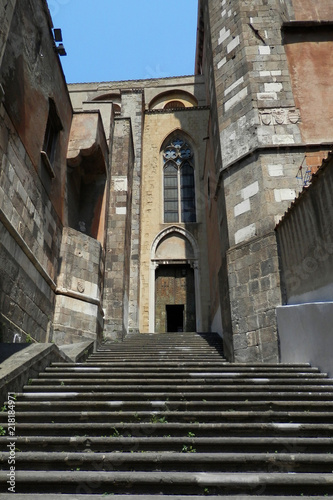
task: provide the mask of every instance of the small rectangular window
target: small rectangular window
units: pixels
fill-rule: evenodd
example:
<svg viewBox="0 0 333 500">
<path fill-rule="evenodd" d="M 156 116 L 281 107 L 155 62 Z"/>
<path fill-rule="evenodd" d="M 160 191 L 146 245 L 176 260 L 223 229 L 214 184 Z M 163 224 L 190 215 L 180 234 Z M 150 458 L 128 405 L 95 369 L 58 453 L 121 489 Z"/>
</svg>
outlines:
<svg viewBox="0 0 333 500">
<path fill-rule="evenodd" d="M 53 178 L 55 177 L 54 166 L 56 151 L 58 140 L 60 130 L 62 130 L 62 126 L 61 122 L 57 113 L 55 104 L 53 100 L 49 98 L 49 111 L 44 138 L 43 149 L 41 153 L 44 164 L 49 172 L 50 176 Z"/>
</svg>

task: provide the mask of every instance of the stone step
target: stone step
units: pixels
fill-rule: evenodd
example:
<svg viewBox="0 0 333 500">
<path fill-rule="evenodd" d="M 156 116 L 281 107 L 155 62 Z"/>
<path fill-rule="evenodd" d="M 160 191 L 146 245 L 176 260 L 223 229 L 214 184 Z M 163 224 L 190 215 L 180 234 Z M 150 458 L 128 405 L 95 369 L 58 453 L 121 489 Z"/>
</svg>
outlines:
<svg viewBox="0 0 333 500">
<path fill-rule="evenodd" d="M 15 451 L 15 465 L 16 471 L 36 471 L 40 470 L 63 471 L 80 470 L 90 471 L 94 470 L 107 471 L 143 471 L 150 472 L 154 471 L 189 472 L 200 472 L 204 469 L 207 473 L 216 472 L 278 472 L 291 473 L 296 472 L 314 473 L 319 471 L 323 473 L 331 473 L 333 466 L 333 456 L 327 453 L 233 453 L 198 453 L 196 449 L 185 445 L 184 452 L 138 452 L 134 451 L 121 453 L 117 452 L 94 453 L 88 452 L 42 452 L 38 451 L 28 452 Z M 10 456 L 9 452 L 0 452 L 0 462 L 2 470 L 7 466 Z"/>
<path fill-rule="evenodd" d="M 263 385 L 257 384 L 253 385 L 251 381 L 240 384 L 227 382 L 229 383 L 213 384 L 193 384 L 193 382 L 182 385 L 170 385 L 161 387 L 161 384 L 155 385 L 117 384 L 109 383 L 108 379 L 86 379 L 84 380 L 40 378 L 41 379 L 31 379 L 29 385 L 25 385 L 23 389 L 29 392 L 62 391 L 86 391 L 97 392 L 99 391 L 121 393 L 125 391 L 149 392 L 154 393 L 162 393 L 170 397 L 174 394 L 184 393 L 189 390 L 193 395 L 202 392 L 206 394 L 223 391 L 223 394 L 235 394 L 244 392 L 247 394 L 252 394 L 254 388 L 258 391 L 262 391 L 266 394 L 282 393 L 291 394 L 313 395 L 317 392 L 323 394 L 332 392 L 332 385 L 310 385 L 305 386 L 289 384 L 281 385 L 275 384 Z M 321 384 L 326 382 L 320 381 Z"/>
<path fill-rule="evenodd" d="M 125 401 L 112 399 L 102 401 L 98 400 L 82 401 L 75 401 L 76 393 L 71 393 L 63 394 L 60 401 L 57 392 L 53 398 L 53 393 L 45 393 L 44 401 L 36 400 L 33 394 L 30 394 L 29 401 L 22 401 L 18 400 L 15 405 L 17 414 L 31 411 L 36 412 L 43 412 L 48 411 L 52 406 L 52 412 L 57 413 L 66 411 L 75 412 L 79 411 L 106 412 L 114 411 L 133 412 L 142 412 L 154 410 L 173 412 L 192 412 L 196 411 L 201 412 L 228 412 L 232 411 L 237 412 L 291 412 L 324 413 L 325 415 L 331 412 L 333 417 L 333 401 L 283 401 L 279 400 L 275 401 L 186 401 L 179 400 L 177 401 L 159 400 L 155 398 L 144 400 Z"/>
<path fill-rule="evenodd" d="M 193 354 L 201 354 L 212 355 L 219 354 L 221 358 L 222 351 L 221 347 L 217 345 L 213 346 L 201 345 L 191 345 L 185 344 L 182 346 L 156 346 L 152 347 L 146 346 L 139 346 L 135 347 L 131 346 L 125 346 L 111 349 L 110 351 L 98 351 L 91 354 L 91 359 L 103 357 L 107 358 L 115 355 L 120 356 L 124 354 L 136 356 L 138 354 L 152 354 L 156 355 L 163 354 L 168 354 L 176 356 L 180 355 L 190 356 Z"/>
<path fill-rule="evenodd" d="M 158 419 L 163 419 L 168 422 L 195 422 L 210 423 L 222 421 L 227 422 L 233 421 L 253 423 L 257 422 L 296 423 L 309 423 L 313 422 L 328 423 L 333 423 L 333 412 L 304 411 L 276 411 L 272 410 L 264 412 L 260 411 L 239 411 L 231 409 L 227 411 L 164 411 L 152 406 L 150 411 L 119 411 L 119 404 L 114 404 L 114 411 L 16 411 L 16 420 L 22 422 L 60 422 L 79 421 L 110 422 L 114 423 L 121 422 L 128 422 L 132 423 L 139 422 L 153 423 Z M 0 415 L 0 423 L 6 423 L 7 419 L 7 413 L 3 411 Z"/>
<path fill-rule="evenodd" d="M 111 371 L 147 372 L 171 372 L 175 371 L 184 372 L 199 372 L 204 370 L 206 372 L 214 372 L 240 374 L 264 374 L 269 373 L 289 375 L 300 374 L 303 376 L 309 374 L 315 374 L 324 379 L 325 374 L 320 373 L 318 369 L 310 367 L 301 369 L 293 367 L 286 368 L 282 368 L 278 366 L 262 367 L 253 367 L 239 366 L 219 361 L 213 361 L 209 363 L 205 362 L 187 362 L 182 364 L 171 362 L 160 363 L 152 362 L 143 363 L 138 361 L 134 362 L 125 362 L 121 361 L 113 362 L 94 362 L 90 361 L 85 363 L 54 363 L 49 367 L 46 368 L 45 372 L 70 371 L 72 370 L 101 368 L 104 371 Z"/>
<path fill-rule="evenodd" d="M 273 438 L 278 437 L 333 437 L 333 424 L 325 423 L 267 422 L 226 422 L 210 423 L 188 422 L 168 422 L 159 415 L 155 415 L 152 422 L 105 422 L 83 421 L 49 422 L 38 422 L 30 421 L 25 423 L 20 420 L 16 422 L 16 436 L 87 436 L 105 437 L 117 435 L 140 437 L 166 437 L 170 435 L 186 437 L 190 431 L 197 437 L 269 437 Z M 8 425 L 5 420 L 1 425 L 6 430 Z"/>
<path fill-rule="evenodd" d="M 249 494 L 253 496 L 262 494 L 269 495 L 295 494 L 302 496 L 303 494 L 320 496 L 333 493 L 333 475 L 329 473 L 301 473 L 293 474 L 282 472 L 222 473 L 188 472 L 93 471 L 64 471 L 17 471 L 15 476 L 17 485 L 26 492 L 60 493 L 86 494 L 94 492 L 94 494 L 126 494 L 133 493 L 142 495 L 161 494 L 203 495 L 208 494 Z M 4 484 L 7 480 L 7 472 L 1 470 L 0 479 Z"/>
<path fill-rule="evenodd" d="M 126 429 L 123 437 L 115 426 L 112 430 L 113 434 L 98 437 L 90 436 L 70 436 L 54 435 L 23 437 L 16 437 L 15 442 L 16 449 L 20 451 L 30 451 L 33 446 L 36 451 L 46 450 L 63 452 L 68 451 L 86 451 L 90 450 L 94 452 L 129 452 L 133 451 L 140 452 L 152 451 L 189 452 L 194 449 L 199 453 L 228 453 L 256 453 L 260 452 L 265 453 L 330 453 L 333 447 L 333 438 L 301 437 L 276 437 L 272 435 L 268 437 L 239 436 L 235 437 L 200 437 L 189 431 L 185 436 L 169 436 L 158 437 L 154 435 L 146 436 L 138 430 L 138 436 L 126 437 Z M 0 449 L 5 450 L 8 443 L 8 437 L 0 437 Z"/>
<path fill-rule="evenodd" d="M 217 346 L 220 347 L 224 344 L 219 337 L 204 338 L 190 337 L 186 337 L 175 339 L 174 337 L 162 338 L 155 337 L 150 339 L 148 338 L 144 339 L 130 340 L 125 339 L 123 342 L 106 343 L 102 344 L 97 351 L 102 352 L 117 349 L 121 349 L 128 346 L 131 349 L 144 347 L 148 348 L 169 347 L 193 347 L 200 346 L 208 348 Z"/>
<path fill-rule="evenodd" d="M 295 384 L 301 381 L 305 383 L 332 385 L 332 380 L 327 383 L 326 377 L 320 377 L 316 374 L 308 374 L 305 376 L 301 374 L 295 374 L 288 376 L 281 374 L 268 373 L 263 376 L 257 376 L 253 374 L 225 372 L 206 372 L 198 371 L 179 373 L 145 373 L 147 374 L 124 373 L 118 374 L 107 368 L 85 367 L 78 367 L 77 369 L 57 371 L 47 371 L 42 374 L 42 379 L 58 378 L 63 379 L 67 378 L 80 379 L 94 378 L 97 379 L 107 379 L 111 382 L 127 383 L 131 381 L 137 384 L 143 381 L 151 383 L 180 383 L 185 380 L 190 380 L 195 383 L 208 380 L 216 384 L 227 383 L 228 378 L 232 384 L 249 381 L 254 384 L 274 384 L 278 383 L 282 384 L 286 383 L 291 384 Z"/>
<path fill-rule="evenodd" d="M 170 352 L 185 351 L 185 352 L 196 351 L 200 351 L 213 352 L 217 351 L 222 353 L 222 343 L 211 343 L 209 346 L 206 342 L 198 343 L 187 343 L 183 342 L 185 343 L 175 345 L 169 344 L 147 345 L 143 344 L 137 345 L 116 345 L 111 348 L 107 350 L 99 350 L 96 352 L 91 354 L 92 357 L 107 355 L 111 353 L 124 352 L 133 353 L 142 352 L 153 352 L 157 353 L 162 350 Z"/>
<path fill-rule="evenodd" d="M 165 498 L 187 500 L 204 496 L 219 498 L 246 499 L 254 496 L 288 499 L 305 495 L 322 498 L 333 493 L 333 457 L 331 453 L 333 442 L 333 381 L 308 364 L 289 365 L 228 363 L 221 356 L 220 341 L 216 344 L 216 335 L 183 334 L 134 335 L 123 342 L 111 342 L 89 357 L 85 363 L 56 363 L 28 383 L 16 399 L 15 478 L 20 494 L 29 493 L 36 499 L 41 492 L 46 500 L 55 494 L 57 498 L 88 499 L 91 495 L 96 499 L 111 495 L 124 500 L 148 500 Z M 4 435 L 0 440 L 2 468 L 0 479 L 4 479 L 9 456 L 6 446 L 10 438 Z M 1 426 L 7 431 L 7 414 L 4 410 L 0 415 Z"/>
<path fill-rule="evenodd" d="M 126 494 L 124 495 L 111 493 L 113 500 L 193 500 L 202 500 L 202 495 L 181 495 L 177 494 L 169 495 L 164 495 L 160 494 L 154 495 Z M 107 493 L 101 494 L 86 494 L 82 495 L 78 494 L 61 494 L 61 498 L 58 494 L 49 493 L 46 500 L 105 500 L 109 496 Z M 209 496 L 209 500 L 253 500 L 253 495 L 237 495 L 237 496 L 225 494 L 221 495 L 210 495 L 209 491 L 204 494 Z M 36 493 L 32 494 L 16 493 L 15 500 L 45 500 L 45 494 L 40 495 Z M 302 500 L 322 500 L 323 496 L 309 496 L 302 494 Z M 286 495 L 274 495 L 274 500 L 286 500 Z M 260 495 L 260 500 L 272 500 L 272 496 Z M 287 500 L 299 500 L 299 495 L 293 496 L 288 495 Z M 4 494 L 0 493 L 0 500 L 8 500 L 8 494 Z M 333 496 L 326 494 L 324 499 L 333 499 Z"/>
<path fill-rule="evenodd" d="M 121 388 L 117 391 L 106 391 L 106 386 L 91 386 L 93 393 L 88 391 L 86 387 L 74 385 L 70 386 L 66 385 L 56 386 L 52 385 L 26 386 L 26 392 L 20 393 L 16 393 L 17 402 L 33 399 L 34 400 L 51 400 L 71 398 L 72 401 L 78 400 L 89 401 L 98 400 L 114 400 L 133 401 L 162 400 L 170 402 L 177 402 L 189 400 L 193 402 L 198 401 L 212 401 L 225 402 L 244 401 L 248 402 L 253 401 L 275 401 L 288 402 L 293 401 L 297 402 L 304 401 L 326 401 L 333 404 L 333 392 L 320 392 L 310 393 L 307 391 L 298 392 L 292 391 L 255 391 L 248 392 L 235 389 L 231 392 L 229 387 L 229 392 L 224 391 L 216 392 L 206 392 L 208 391 L 197 392 L 189 387 L 185 387 L 186 392 L 179 391 L 175 392 L 132 392 L 126 391 L 127 387 Z"/>
<path fill-rule="evenodd" d="M 221 355 L 217 353 L 213 354 L 198 353 L 194 353 L 190 355 L 180 354 L 169 354 L 152 353 L 138 354 L 134 353 L 131 355 L 125 354 L 113 354 L 104 359 L 106 360 L 104 361 L 112 363 L 114 361 L 133 362 L 134 359 L 144 362 L 150 362 L 152 358 L 154 359 L 156 364 L 162 362 L 168 362 L 168 361 L 180 363 L 190 361 L 204 361 L 208 363 L 212 361 L 221 361 Z"/>
</svg>

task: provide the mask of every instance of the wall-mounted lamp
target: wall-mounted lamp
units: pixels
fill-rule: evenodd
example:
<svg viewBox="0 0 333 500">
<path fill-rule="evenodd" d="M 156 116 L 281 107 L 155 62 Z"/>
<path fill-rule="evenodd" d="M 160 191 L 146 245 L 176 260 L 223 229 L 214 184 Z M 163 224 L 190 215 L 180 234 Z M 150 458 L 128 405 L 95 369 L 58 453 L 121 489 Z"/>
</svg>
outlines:
<svg viewBox="0 0 333 500">
<path fill-rule="evenodd" d="M 56 28 L 53 30 L 54 40 L 55 42 L 59 43 L 59 45 L 55 45 L 55 51 L 58 55 L 62 56 L 66 56 L 67 54 L 63 44 L 58 42 L 63 42 L 61 29 Z"/>
</svg>

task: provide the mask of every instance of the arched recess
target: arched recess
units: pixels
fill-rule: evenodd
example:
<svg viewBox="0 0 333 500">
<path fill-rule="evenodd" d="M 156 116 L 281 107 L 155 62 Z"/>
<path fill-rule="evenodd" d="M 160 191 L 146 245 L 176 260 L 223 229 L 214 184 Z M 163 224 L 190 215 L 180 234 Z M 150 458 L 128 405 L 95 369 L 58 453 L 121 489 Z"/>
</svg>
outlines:
<svg viewBox="0 0 333 500">
<path fill-rule="evenodd" d="M 112 102 L 114 111 L 117 115 L 121 113 L 121 98 L 120 94 L 110 93 L 106 93 L 108 94 L 102 94 L 93 98 L 93 101 Z"/>
<path fill-rule="evenodd" d="M 170 91 L 164 92 L 159 94 L 152 99 L 149 104 L 149 110 L 164 109 L 168 103 L 173 101 L 177 101 L 185 105 L 183 107 L 194 107 L 198 106 L 198 102 L 196 98 L 190 93 L 186 91 L 174 89 Z"/>
<path fill-rule="evenodd" d="M 180 286 L 185 288 L 185 294 L 188 294 L 187 272 L 193 282 L 194 286 L 193 293 L 195 308 L 195 316 L 194 325 L 196 331 L 201 331 L 202 319 L 200 295 L 199 254 L 198 245 L 191 233 L 182 227 L 174 226 L 170 226 L 159 233 L 155 238 L 151 247 L 150 264 L 149 289 L 149 332 L 156 332 L 156 280 L 159 270 L 172 271 L 172 269 L 178 273 L 179 277 Z M 184 298 L 184 324 L 186 327 L 187 321 L 186 316 L 187 304 Z M 182 275 L 185 270 L 185 275 Z"/>
</svg>

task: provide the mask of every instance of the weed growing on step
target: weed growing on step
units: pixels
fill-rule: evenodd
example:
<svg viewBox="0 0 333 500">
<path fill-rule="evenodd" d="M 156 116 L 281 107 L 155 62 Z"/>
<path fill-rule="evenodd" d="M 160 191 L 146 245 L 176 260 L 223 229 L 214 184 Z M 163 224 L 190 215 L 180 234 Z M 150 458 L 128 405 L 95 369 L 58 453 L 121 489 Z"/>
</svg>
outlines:
<svg viewBox="0 0 333 500">
<path fill-rule="evenodd" d="M 6 431 L 1 425 L 0 427 L 0 436 L 2 436 L 6 435 Z"/>
<path fill-rule="evenodd" d="M 151 418 L 151 423 L 157 424 L 158 423 L 168 423 L 168 421 L 167 421 L 165 416 L 161 417 L 156 416 L 158 415 L 153 415 Z"/>
<path fill-rule="evenodd" d="M 195 437 L 195 433 L 191 432 L 190 430 L 188 433 L 188 437 Z"/>
<path fill-rule="evenodd" d="M 183 445 L 183 447 L 181 451 L 184 453 L 196 453 L 197 450 L 191 446 L 188 447 L 187 445 Z"/>
<path fill-rule="evenodd" d="M 113 428 L 114 432 L 114 433 L 109 436 L 111 437 L 120 437 L 120 435 L 119 431 L 115 428 Z"/>
<path fill-rule="evenodd" d="M 7 410 L 7 406 L 5 403 L 1 408 L 1 412 L 6 412 Z"/>
</svg>

